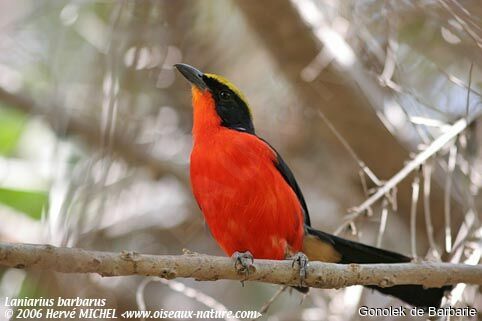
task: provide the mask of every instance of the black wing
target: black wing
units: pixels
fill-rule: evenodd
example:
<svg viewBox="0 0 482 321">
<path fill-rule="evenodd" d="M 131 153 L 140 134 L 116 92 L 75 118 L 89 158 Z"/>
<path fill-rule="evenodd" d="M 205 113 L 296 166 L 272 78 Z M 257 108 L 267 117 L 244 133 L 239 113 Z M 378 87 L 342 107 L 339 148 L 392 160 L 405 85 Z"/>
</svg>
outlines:
<svg viewBox="0 0 482 321">
<path fill-rule="evenodd" d="M 304 222 L 306 226 L 311 226 L 311 224 L 308 209 L 304 197 L 300 188 L 292 172 L 286 163 L 282 158 L 280 154 L 276 150 L 276 149 L 263 139 L 259 138 L 264 142 L 275 152 L 277 157 L 274 163 L 276 167 L 281 174 L 285 180 L 295 193 L 302 207 L 304 214 Z"/>
</svg>

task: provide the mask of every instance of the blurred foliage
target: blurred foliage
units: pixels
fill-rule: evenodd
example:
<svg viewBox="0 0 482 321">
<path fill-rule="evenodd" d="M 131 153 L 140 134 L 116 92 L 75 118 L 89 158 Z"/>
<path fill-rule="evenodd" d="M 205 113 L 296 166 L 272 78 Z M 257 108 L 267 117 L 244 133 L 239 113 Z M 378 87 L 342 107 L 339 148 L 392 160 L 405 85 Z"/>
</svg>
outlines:
<svg viewBox="0 0 482 321">
<path fill-rule="evenodd" d="M 48 192 L 36 191 L 16 190 L 10 189 L 0 188 L 0 202 L 22 213 L 26 214 L 32 218 L 36 220 L 40 220 L 43 210 L 46 208 L 48 199 Z"/>
<path fill-rule="evenodd" d="M 0 156 L 11 156 L 15 149 L 18 141 L 20 137 L 26 121 L 26 116 L 18 111 L 11 109 L 7 109 L 0 106 Z"/>
</svg>

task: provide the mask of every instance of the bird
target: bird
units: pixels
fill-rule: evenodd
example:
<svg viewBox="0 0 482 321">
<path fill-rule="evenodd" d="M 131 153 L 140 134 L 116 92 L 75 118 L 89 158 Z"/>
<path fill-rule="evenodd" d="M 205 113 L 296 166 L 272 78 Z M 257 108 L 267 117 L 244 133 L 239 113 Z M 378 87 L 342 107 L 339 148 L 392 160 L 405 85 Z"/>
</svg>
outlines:
<svg viewBox="0 0 482 321">
<path fill-rule="evenodd" d="M 401 254 L 367 245 L 330 234 L 312 227 L 307 204 L 293 173 L 276 149 L 256 134 L 253 119 L 253 113 L 243 93 L 232 83 L 222 76 L 203 72 L 188 64 L 181 63 L 173 65 L 191 84 L 193 112 L 193 145 L 190 157 L 190 177 L 192 191 L 213 237 L 224 252 L 245 267 L 255 259 L 285 260 L 290 258 L 299 264 L 301 278 L 305 277 L 307 261 L 318 261 L 344 264 L 355 263 L 401 263 L 410 262 L 411 258 Z M 396 297 L 413 306 L 422 308 L 439 307 L 445 291 L 451 287 L 425 288 L 420 285 L 397 285 L 389 287 L 368 286 L 382 293 Z M 297 289 L 304 293 L 308 289 L 301 284 Z"/>
</svg>

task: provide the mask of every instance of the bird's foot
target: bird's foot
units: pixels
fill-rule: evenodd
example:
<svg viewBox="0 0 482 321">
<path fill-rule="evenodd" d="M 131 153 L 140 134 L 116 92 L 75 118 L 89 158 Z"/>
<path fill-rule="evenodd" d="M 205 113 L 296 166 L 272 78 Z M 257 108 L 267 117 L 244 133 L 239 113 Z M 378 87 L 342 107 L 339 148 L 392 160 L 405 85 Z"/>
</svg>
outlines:
<svg viewBox="0 0 482 321">
<path fill-rule="evenodd" d="M 307 272 L 307 268 L 309 260 L 307 256 L 303 253 L 302 252 L 298 252 L 291 258 L 292 262 L 292 266 L 294 269 L 297 264 L 299 271 L 300 285 L 298 286 L 303 287 L 305 286 L 305 281 Z"/>
<path fill-rule="evenodd" d="M 254 263 L 254 259 L 252 255 L 249 251 L 244 252 L 240 252 L 236 251 L 231 256 L 234 260 L 234 267 L 236 270 L 238 274 L 245 274 L 247 277 L 249 273 L 255 271 Z"/>
</svg>

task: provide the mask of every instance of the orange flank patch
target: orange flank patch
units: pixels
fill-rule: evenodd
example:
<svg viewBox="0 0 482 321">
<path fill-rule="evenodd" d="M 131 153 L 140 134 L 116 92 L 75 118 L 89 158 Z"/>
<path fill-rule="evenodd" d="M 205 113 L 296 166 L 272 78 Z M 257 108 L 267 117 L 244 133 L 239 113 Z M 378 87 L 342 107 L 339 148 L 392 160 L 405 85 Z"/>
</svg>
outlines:
<svg viewBox="0 0 482 321">
<path fill-rule="evenodd" d="M 325 242 L 314 236 L 310 235 L 306 235 L 303 239 L 303 244 L 302 251 L 306 254 L 310 261 L 318 261 L 335 263 L 340 261 L 342 257 L 340 253 L 336 251 L 332 245 Z"/>
</svg>

